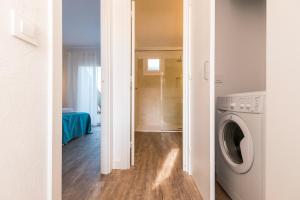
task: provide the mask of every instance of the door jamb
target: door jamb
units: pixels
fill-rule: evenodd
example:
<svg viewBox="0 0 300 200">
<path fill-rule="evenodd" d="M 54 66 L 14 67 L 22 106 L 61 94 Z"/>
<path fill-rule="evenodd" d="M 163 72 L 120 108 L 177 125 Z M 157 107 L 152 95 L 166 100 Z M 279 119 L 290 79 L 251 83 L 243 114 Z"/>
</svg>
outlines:
<svg viewBox="0 0 300 200">
<path fill-rule="evenodd" d="M 103 93 L 106 95 L 103 95 L 102 112 L 101 119 L 102 117 L 102 124 L 101 155 L 101 174 L 108 174 L 111 172 L 113 164 L 112 154 L 113 154 L 113 138 L 112 131 L 113 127 L 112 120 L 112 82 L 112 54 L 111 56 L 112 48 L 111 36 L 112 30 L 111 32 L 112 26 L 111 28 L 112 20 L 112 4 L 111 0 L 100 0 L 101 6 L 101 27 L 101 62 L 102 72 L 102 77 Z"/>
<path fill-rule="evenodd" d="M 136 3 L 135 0 L 131 0 L 131 40 L 132 38 L 131 45 L 131 75 L 130 79 L 131 85 L 131 128 L 130 133 L 131 131 L 130 137 L 131 135 L 130 144 L 130 165 L 133 166 L 135 162 L 134 154 L 135 148 L 135 101 L 135 82 L 136 62 L 135 43 L 136 45 L 135 38 L 136 37 L 135 30 L 135 7 Z"/>
<path fill-rule="evenodd" d="M 48 0 L 48 18 L 49 26 L 48 48 L 49 52 L 48 91 L 48 133 L 47 147 L 48 151 L 47 155 L 48 159 L 47 168 L 47 200 L 61 200 L 62 196 L 62 145 L 62 96 L 62 0 Z M 112 104 L 110 103 L 112 98 L 111 87 L 112 76 L 111 67 L 112 63 L 111 52 L 111 27 L 112 15 L 111 17 L 112 4 L 111 0 L 99 0 L 101 4 L 101 49 L 105 49 L 105 51 L 101 51 L 101 66 L 106 66 L 103 70 L 102 82 L 103 86 L 103 91 L 106 92 L 103 99 L 102 117 L 104 121 L 102 124 L 102 135 L 103 139 L 101 142 L 101 173 L 106 174 L 110 173 L 112 169 L 112 119 Z"/>
<path fill-rule="evenodd" d="M 62 0 L 50 0 L 49 3 L 49 25 L 51 34 L 49 40 L 50 48 L 50 66 L 52 66 L 49 81 L 49 126 L 48 155 L 49 159 L 48 168 L 48 200 L 61 200 L 61 160 L 60 160 L 62 151 L 60 146 L 61 142 L 61 88 L 61 81 L 57 81 L 57 79 L 54 75 L 62 76 L 62 52 L 59 50 L 62 45 L 62 38 L 61 34 L 62 30 L 61 24 L 62 20 Z M 113 144 L 112 127 L 112 119 L 111 88 L 112 75 L 111 68 L 112 64 L 111 47 L 111 40 L 112 4 L 110 0 L 101 0 L 101 66 L 108 66 L 103 69 L 104 86 L 103 90 L 109 93 L 103 98 L 104 104 L 102 116 L 105 121 L 102 128 L 104 129 L 102 136 L 103 136 L 101 154 L 101 160 L 102 164 L 101 173 L 107 174 L 111 172 L 112 168 L 112 148 Z M 190 5 L 190 0 L 183 0 L 184 22 L 183 56 L 184 80 L 184 109 L 183 116 L 184 114 L 183 129 L 184 133 L 183 142 L 183 169 L 190 174 L 191 171 L 190 166 L 190 112 L 189 100 L 190 90 Z"/>
<path fill-rule="evenodd" d="M 61 200 L 62 196 L 62 179 L 61 181 L 62 173 L 62 132 L 61 134 L 62 126 L 62 58 L 62 0 L 48 0 L 48 29 L 49 27 L 48 46 L 49 65 L 48 70 L 48 120 L 47 127 L 48 125 L 47 154 L 48 159 L 47 168 L 47 200 Z"/>
<path fill-rule="evenodd" d="M 190 154 L 190 76 L 190 41 L 190 22 L 191 24 L 190 17 L 191 7 L 190 0 L 182 0 L 183 2 L 183 170 L 189 174 L 191 173 Z M 132 99 L 131 101 L 131 106 L 132 104 Z M 130 120 L 134 120 L 136 119 L 132 119 Z M 133 141 L 131 138 L 131 142 Z M 134 48 L 136 47 L 131 47 Z M 135 62 L 135 57 L 134 60 Z M 135 127 L 130 127 L 133 128 Z"/>
<path fill-rule="evenodd" d="M 210 93 L 210 142 L 210 198 L 211 200 L 215 199 L 215 178 L 216 180 L 215 173 L 215 90 L 216 86 L 215 85 L 216 81 L 215 74 L 215 44 L 216 26 L 215 28 L 216 20 L 216 0 L 211 0 L 210 3 L 210 65 L 209 69 Z"/>
<path fill-rule="evenodd" d="M 191 78 L 190 69 L 190 59 L 191 61 L 190 52 L 191 54 L 190 45 L 190 26 L 191 20 L 190 22 L 191 7 L 190 0 L 183 0 L 183 170 L 189 174 L 191 174 L 190 151 L 190 82 Z"/>
</svg>

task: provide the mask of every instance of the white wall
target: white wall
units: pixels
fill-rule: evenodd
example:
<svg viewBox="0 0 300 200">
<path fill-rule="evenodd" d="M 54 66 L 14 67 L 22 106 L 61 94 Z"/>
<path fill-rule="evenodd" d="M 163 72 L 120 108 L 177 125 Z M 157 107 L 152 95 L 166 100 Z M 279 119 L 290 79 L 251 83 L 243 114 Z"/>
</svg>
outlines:
<svg viewBox="0 0 300 200">
<path fill-rule="evenodd" d="M 267 114 L 266 129 L 267 133 L 266 140 L 266 200 L 300 199 L 299 183 L 300 175 L 300 147 L 299 143 L 300 139 L 299 128 L 300 98 L 300 42 L 300 14 L 299 10 L 300 6 L 300 1 L 296 0 L 289 0 L 283 1 L 269 0 L 267 3 L 267 39 Z"/>
<path fill-rule="evenodd" d="M 216 94 L 221 95 L 238 92 L 256 91 L 265 90 L 266 86 L 266 26 L 266 11 L 265 0 L 216 0 L 216 78 L 222 81 L 224 83 L 216 85 Z"/>
<path fill-rule="evenodd" d="M 48 26 L 48 0 L 26 0 L 20 1 L 2 0 L 0 8 L 0 81 L 1 94 L 0 103 L 0 133 L 1 137 L 0 146 L 0 191 L 0 199 L 13 200 L 42 200 L 47 199 L 47 153 L 48 103 L 48 71 L 49 67 L 48 60 L 48 36 L 49 31 Z M 34 47 L 15 38 L 10 35 L 10 10 L 15 8 L 18 13 L 22 13 L 37 24 L 38 29 L 39 47 Z"/>
<path fill-rule="evenodd" d="M 136 45 L 139 49 L 139 47 L 181 47 L 182 45 L 183 16 L 183 0 L 144 0 L 136 0 Z"/>
</svg>

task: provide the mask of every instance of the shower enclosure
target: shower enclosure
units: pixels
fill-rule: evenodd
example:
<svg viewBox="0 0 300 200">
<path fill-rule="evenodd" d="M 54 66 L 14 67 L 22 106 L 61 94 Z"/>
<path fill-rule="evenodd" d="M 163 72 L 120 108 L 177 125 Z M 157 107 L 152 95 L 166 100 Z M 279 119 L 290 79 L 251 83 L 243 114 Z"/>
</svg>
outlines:
<svg viewBox="0 0 300 200">
<path fill-rule="evenodd" d="M 166 131 L 182 131 L 183 96 L 182 66 L 181 56 L 168 57 L 162 56 L 148 56 L 137 61 L 136 80 L 136 131 L 143 131 L 155 132 Z"/>
</svg>

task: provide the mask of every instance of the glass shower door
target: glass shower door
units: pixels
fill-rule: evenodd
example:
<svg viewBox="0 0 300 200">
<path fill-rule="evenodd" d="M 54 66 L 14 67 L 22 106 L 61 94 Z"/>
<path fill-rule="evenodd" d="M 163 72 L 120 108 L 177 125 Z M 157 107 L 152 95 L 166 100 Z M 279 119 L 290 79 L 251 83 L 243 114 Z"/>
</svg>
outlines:
<svg viewBox="0 0 300 200">
<path fill-rule="evenodd" d="M 177 131 L 182 130 L 183 112 L 183 92 L 182 69 L 182 64 L 181 59 L 175 58 L 165 58 L 164 72 L 162 77 L 161 88 L 161 104 L 162 108 L 161 117 L 161 127 L 162 131 Z"/>
</svg>

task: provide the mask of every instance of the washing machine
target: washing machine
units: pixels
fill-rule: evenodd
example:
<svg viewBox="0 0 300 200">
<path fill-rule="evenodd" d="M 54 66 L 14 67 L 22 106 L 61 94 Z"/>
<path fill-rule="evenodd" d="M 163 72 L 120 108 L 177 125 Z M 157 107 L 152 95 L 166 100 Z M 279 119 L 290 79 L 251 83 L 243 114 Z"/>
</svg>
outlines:
<svg viewBox="0 0 300 200">
<path fill-rule="evenodd" d="M 264 165 L 265 123 L 265 92 L 252 92 L 250 93 L 241 93 L 218 97 L 216 103 L 217 116 L 216 121 L 216 177 L 218 182 L 233 200 L 264 200 Z"/>
</svg>

